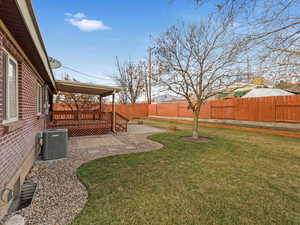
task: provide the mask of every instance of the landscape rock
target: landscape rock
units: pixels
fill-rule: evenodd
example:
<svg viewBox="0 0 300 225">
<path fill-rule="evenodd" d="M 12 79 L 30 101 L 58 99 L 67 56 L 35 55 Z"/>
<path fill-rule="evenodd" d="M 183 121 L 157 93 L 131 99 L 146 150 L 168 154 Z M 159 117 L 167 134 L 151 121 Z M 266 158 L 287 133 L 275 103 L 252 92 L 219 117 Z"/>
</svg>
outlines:
<svg viewBox="0 0 300 225">
<path fill-rule="evenodd" d="M 11 217 L 3 224 L 6 225 L 25 225 L 25 221 L 23 217 L 20 215 L 15 215 Z"/>
<path fill-rule="evenodd" d="M 79 166 L 88 161 L 113 155 L 124 154 L 135 152 L 142 152 L 160 149 L 162 145 L 147 139 L 146 137 L 153 133 L 164 132 L 164 130 L 148 127 L 144 125 L 131 125 L 129 129 L 128 133 L 121 133 L 117 135 L 112 134 L 99 136 L 87 137 L 81 137 L 71 138 L 69 141 L 68 158 L 62 160 L 42 161 L 37 161 L 26 178 L 28 182 L 37 183 L 37 188 L 31 205 L 25 208 L 15 212 L 17 218 L 24 216 L 26 225 L 64 225 L 70 223 L 80 212 L 86 203 L 88 196 L 87 191 L 83 184 L 79 181 L 76 174 L 76 170 Z M 4 225 L 14 225 L 12 223 Z M 16 223 L 15 225 L 20 225 Z"/>
</svg>

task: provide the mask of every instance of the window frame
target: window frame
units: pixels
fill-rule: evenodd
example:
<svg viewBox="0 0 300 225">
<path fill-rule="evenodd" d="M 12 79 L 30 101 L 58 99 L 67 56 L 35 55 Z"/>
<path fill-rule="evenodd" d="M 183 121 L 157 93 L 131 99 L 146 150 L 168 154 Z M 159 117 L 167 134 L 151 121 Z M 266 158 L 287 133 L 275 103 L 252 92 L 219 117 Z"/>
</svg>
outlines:
<svg viewBox="0 0 300 225">
<path fill-rule="evenodd" d="M 36 102 L 37 104 L 36 107 L 37 105 L 36 109 L 37 113 L 38 116 L 42 115 L 43 111 L 43 87 L 38 81 L 37 84 L 37 98 Z"/>
<path fill-rule="evenodd" d="M 48 107 L 49 103 L 48 89 L 48 85 L 46 84 L 44 84 L 43 87 L 43 113 L 44 115 L 48 115 L 49 113 L 49 105 Z"/>
<path fill-rule="evenodd" d="M 2 75 L 4 75 L 5 83 L 5 92 L 5 100 L 3 99 L 5 102 L 5 104 L 3 104 L 3 110 L 5 110 L 5 114 L 7 118 L 3 119 L 2 123 L 5 124 L 12 123 L 10 122 L 15 122 L 19 120 L 19 83 L 18 85 L 19 77 L 18 62 L 12 55 L 11 53 L 4 48 L 1 49 L 7 54 L 6 65 L 2 65 L 5 66 L 5 74 Z M 15 79 L 16 85 L 15 83 L 16 93 L 16 117 L 14 117 L 10 118 L 9 113 L 8 107 L 9 93 L 8 88 L 9 90 L 8 79 L 9 61 L 12 61 L 16 66 L 15 70 L 16 76 L 16 81 Z M 3 62 L 4 64 L 4 60 L 2 60 Z"/>
</svg>

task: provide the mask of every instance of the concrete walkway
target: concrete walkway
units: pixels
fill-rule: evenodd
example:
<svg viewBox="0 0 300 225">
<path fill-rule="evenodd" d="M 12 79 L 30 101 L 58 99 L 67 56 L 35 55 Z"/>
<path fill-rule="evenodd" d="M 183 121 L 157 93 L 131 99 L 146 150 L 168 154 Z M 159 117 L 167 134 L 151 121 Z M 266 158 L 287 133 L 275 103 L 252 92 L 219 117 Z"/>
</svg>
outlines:
<svg viewBox="0 0 300 225">
<path fill-rule="evenodd" d="M 15 213 L 20 214 L 25 218 L 26 225 L 61 225 L 68 224 L 82 209 L 87 199 L 87 192 L 85 188 L 79 181 L 76 175 L 76 169 L 84 163 L 94 159 L 115 155 L 142 152 L 160 149 L 162 145 L 147 139 L 148 136 L 154 133 L 164 132 L 164 130 L 143 125 L 130 125 L 127 133 L 120 133 L 117 135 L 112 134 L 100 136 L 81 137 L 71 138 L 69 141 L 69 150 L 67 159 L 51 161 L 37 161 L 26 179 L 31 182 L 37 183 L 37 191 L 30 206 Z"/>
</svg>

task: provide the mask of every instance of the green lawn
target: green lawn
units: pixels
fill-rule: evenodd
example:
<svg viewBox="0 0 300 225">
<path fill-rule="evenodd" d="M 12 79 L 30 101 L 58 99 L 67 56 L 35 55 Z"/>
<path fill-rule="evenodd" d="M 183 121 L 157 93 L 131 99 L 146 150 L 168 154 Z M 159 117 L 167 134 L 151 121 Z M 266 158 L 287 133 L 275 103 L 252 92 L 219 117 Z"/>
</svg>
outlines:
<svg viewBox="0 0 300 225">
<path fill-rule="evenodd" d="M 80 215 L 73 221 L 72 225 L 189 225 L 211 224 L 220 225 L 266 225 L 277 224 L 283 225 L 300 224 L 300 139 L 256 133 L 237 131 L 226 129 L 200 128 L 203 136 L 210 137 L 213 141 L 206 143 L 192 143 L 179 140 L 180 136 L 190 135 L 190 125 L 177 125 L 183 130 L 176 132 L 153 135 L 149 138 L 165 145 L 161 150 L 151 152 L 109 157 L 93 161 L 83 165 L 78 170 L 78 175 L 88 188 L 89 192 L 89 200 Z M 169 126 L 176 123 L 166 123 L 151 121 L 145 121 L 155 126 Z"/>
</svg>

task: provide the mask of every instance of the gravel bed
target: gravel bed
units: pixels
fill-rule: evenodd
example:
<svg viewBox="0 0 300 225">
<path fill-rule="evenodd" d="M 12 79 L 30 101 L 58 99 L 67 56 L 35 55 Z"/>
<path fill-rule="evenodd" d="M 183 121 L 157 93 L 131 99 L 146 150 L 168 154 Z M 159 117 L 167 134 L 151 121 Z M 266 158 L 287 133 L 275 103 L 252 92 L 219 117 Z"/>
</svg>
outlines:
<svg viewBox="0 0 300 225">
<path fill-rule="evenodd" d="M 37 161 L 34 165 L 27 177 L 27 182 L 32 182 L 37 184 L 37 188 L 31 205 L 12 214 L 21 214 L 25 219 L 26 225 L 65 225 L 72 221 L 79 213 L 86 203 L 88 195 L 84 185 L 78 179 L 76 175 L 76 169 L 82 164 L 91 160 L 112 155 L 125 154 L 136 152 L 142 152 L 160 149 L 163 145 L 149 140 L 145 138 L 151 134 L 164 131 L 155 128 L 151 129 L 143 125 L 131 125 L 129 132 L 116 135 L 108 135 L 89 137 L 85 137 L 71 138 L 69 141 L 68 158 L 60 160 L 48 161 Z M 143 127 L 147 128 L 147 133 L 136 133 L 138 129 L 142 130 Z"/>
</svg>

